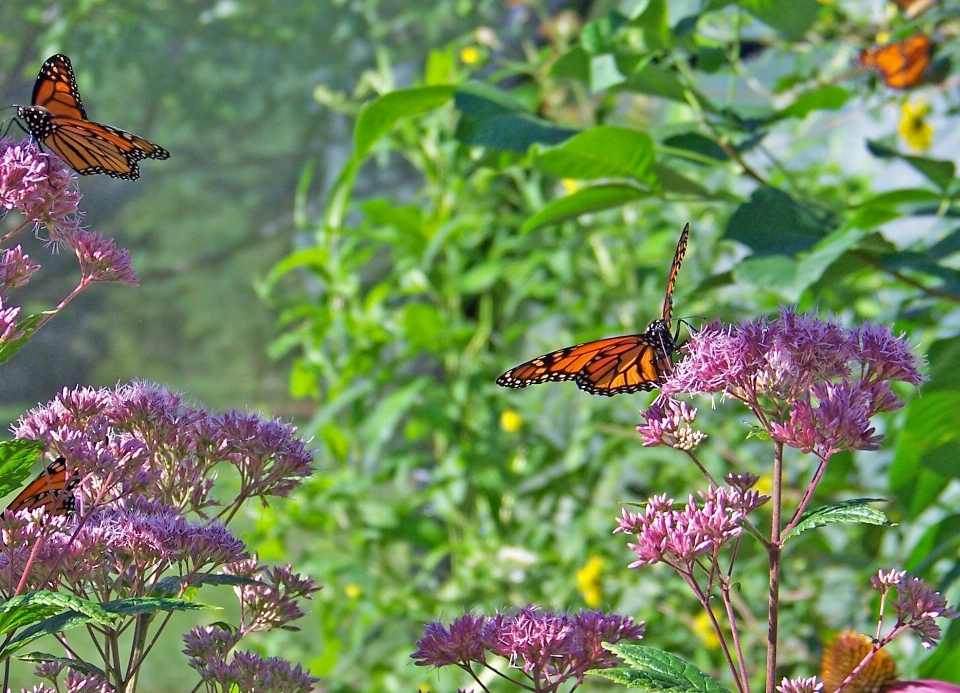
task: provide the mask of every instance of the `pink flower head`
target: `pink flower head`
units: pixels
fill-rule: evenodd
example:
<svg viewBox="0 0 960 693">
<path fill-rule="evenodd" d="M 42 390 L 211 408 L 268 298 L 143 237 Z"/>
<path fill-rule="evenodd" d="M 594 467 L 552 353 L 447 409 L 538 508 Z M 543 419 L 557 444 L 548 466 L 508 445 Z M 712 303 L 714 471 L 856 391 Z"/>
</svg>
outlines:
<svg viewBox="0 0 960 693">
<path fill-rule="evenodd" d="M 783 677 L 781 684 L 775 688 L 781 693 L 821 693 L 824 684 L 815 677 L 790 679 Z"/>
<path fill-rule="evenodd" d="M 916 633 L 920 637 L 922 646 L 927 649 L 937 646 L 942 633 L 934 618 L 957 618 L 960 614 L 946 600 L 940 593 L 928 587 L 921 578 L 906 576 L 897 585 L 897 600 L 893 605 L 898 617 L 897 626 L 905 626 Z"/>
<path fill-rule="evenodd" d="M 913 681 L 900 681 L 885 689 L 885 693 L 960 693 L 960 686 L 948 682 L 936 680 L 921 679 Z"/>
<path fill-rule="evenodd" d="M 699 556 L 704 554 L 715 555 L 721 548 L 741 535 L 743 522 L 750 513 L 770 499 L 754 491 L 742 491 L 737 488 L 711 488 L 700 492 L 701 504 L 691 495 L 685 508 L 675 508 L 675 502 L 664 495 L 651 498 L 642 514 L 623 510 L 616 531 L 636 535 L 637 542 L 628 546 L 637 554 L 637 560 L 628 567 L 636 567 L 663 562 L 683 572 L 689 572 Z"/>
<path fill-rule="evenodd" d="M 101 234 L 83 229 L 77 228 L 63 235 L 64 243 L 75 252 L 78 258 L 84 279 L 89 282 L 116 282 L 131 286 L 139 286 L 136 274 L 132 267 L 130 255 L 127 250 L 118 248 L 114 239 L 104 238 Z"/>
<path fill-rule="evenodd" d="M 686 354 L 661 388 L 664 395 L 718 392 L 747 404 L 761 419 L 764 426 L 776 440 L 826 458 L 841 450 L 876 450 L 882 438 L 869 423 L 872 416 L 899 408 L 902 404 L 889 387 L 892 380 L 918 385 L 922 380 L 916 359 L 904 337 L 894 337 L 888 328 L 867 324 L 854 331 L 832 322 L 786 310 L 772 322 L 762 320 L 726 327 L 716 321 L 693 335 L 684 348 Z"/>
<path fill-rule="evenodd" d="M 484 637 L 486 617 L 465 614 L 452 622 L 449 628 L 444 627 L 440 621 L 429 623 L 425 628 L 424 637 L 417 641 L 417 650 L 411 657 L 418 660 L 415 665 L 439 667 L 454 665 L 466 667 L 471 663 L 484 663 L 486 646 Z"/>
<path fill-rule="evenodd" d="M 659 396 L 653 401 L 648 410 L 639 412 L 646 422 L 636 426 L 643 439 L 643 446 L 654 446 L 664 444 L 679 450 L 694 450 L 707 436 L 689 426 L 696 417 L 697 411 L 685 402 L 664 396 Z"/>
<path fill-rule="evenodd" d="M 24 253 L 20 244 L 5 250 L 0 254 L 0 294 L 5 294 L 9 289 L 18 288 L 26 284 L 31 276 L 41 266 L 31 262 L 28 256 Z"/>
<path fill-rule="evenodd" d="M 312 598 L 312 594 L 320 589 L 312 580 L 293 573 L 289 566 L 281 566 L 267 569 L 259 567 L 257 556 L 250 559 L 226 566 L 223 573 L 257 580 L 261 585 L 242 585 L 234 588 L 240 600 L 243 617 L 243 628 L 245 632 L 283 628 L 287 630 L 299 630 L 288 624 L 304 615 L 295 600 L 302 597 L 308 599 Z"/>
<path fill-rule="evenodd" d="M 42 152 L 33 140 L 14 142 L 8 138 L 1 138 L 0 143 L 0 210 L 16 210 L 23 214 L 27 221 L 38 227 L 45 224 L 55 242 L 61 235 L 79 227 L 78 203 L 81 197 L 75 182 L 75 176 L 59 158 Z"/>
<path fill-rule="evenodd" d="M 23 331 L 17 330 L 18 318 L 22 308 L 15 306 L 7 308 L 3 307 L 4 297 L 0 294 L 0 343 L 11 341 L 19 338 L 23 336 Z"/>
</svg>

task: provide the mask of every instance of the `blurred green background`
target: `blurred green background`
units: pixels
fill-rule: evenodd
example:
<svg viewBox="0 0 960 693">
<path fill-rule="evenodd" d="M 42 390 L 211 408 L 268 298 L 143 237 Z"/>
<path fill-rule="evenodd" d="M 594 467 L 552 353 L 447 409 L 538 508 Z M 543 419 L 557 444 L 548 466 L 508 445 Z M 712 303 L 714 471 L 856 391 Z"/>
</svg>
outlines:
<svg viewBox="0 0 960 693">
<path fill-rule="evenodd" d="M 960 384 L 957 380 L 960 280 L 958 273 L 958 6 L 946 1 L 913 18 L 891 3 L 864 0 L 718 1 L 287 1 L 5 0 L 0 6 L 0 103 L 27 103 L 39 65 L 54 51 L 70 55 L 90 116 L 152 139 L 172 152 L 168 162 L 147 162 L 137 183 L 90 176 L 80 181 L 87 224 L 131 250 L 141 288 L 99 287 L 85 293 L 5 366 L 0 402 L 7 422 L 65 386 L 145 378 L 169 384 L 212 407 L 250 408 L 293 419 L 316 445 L 318 473 L 294 498 L 243 518 L 248 539 L 265 560 L 291 563 L 323 584 L 299 633 L 272 633 L 257 641 L 264 651 L 302 661 L 329 691 L 453 690 L 467 682 L 414 667 L 409 657 L 426 621 L 532 602 L 556 608 L 609 608 L 648 621 L 648 644 L 671 649 L 722 676 L 722 659 L 681 583 L 664 570 L 629 571 L 624 538 L 610 536 L 621 505 L 664 492 L 679 498 L 701 486 L 696 470 L 677 451 L 642 448 L 633 428 L 653 395 L 591 398 L 567 382 L 511 392 L 495 386 L 495 376 L 516 363 L 567 344 L 637 331 L 657 315 L 678 232 L 689 220 L 693 234 L 675 294 L 676 314 L 691 321 L 749 319 L 791 303 L 856 323 L 869 318 L 905 330 L 930 363 L 929 395 L 877 424 L 889 435 L 884 451 L 833 458 L 817 500 L 882 496 L 896 527 L 845 527 L 806 535 L 786 555 L 782 674 L 813 675 L 824 638 L 845 627 L 871 632 L 874 605 L 866 581 L 879 568 L 903 564 L 957 597 Z M 703 459 L 713 473 L 769 470 L 769 448 L 747 437 L 745 410 L 700 400 Z M 861 49 L 917 31 L 934 36 L 938 48 L 926 82 L 907 94 L 855 66 Z M 762 652 L 766 556 L 747 545 L 739 558 L 750 652 Z M 905 675 L 960 680 L 955 628 L 932 658 L 907 640 L 897 651 Z M 173 626 L 142 690 L 190 690 L 194 685 Z M 61 255 L 16 298 L 29 309 L 49 307 L 69 291 L 77 268 Z M 811 462 L 796 454 L 787 461 L 795 486 L 810 477 Z M 904 116 L 923 99 L 931 111 L 913 122 Z M 229 604 L 228 594 L 203 593 L 202 600 Z"/>
</svg>

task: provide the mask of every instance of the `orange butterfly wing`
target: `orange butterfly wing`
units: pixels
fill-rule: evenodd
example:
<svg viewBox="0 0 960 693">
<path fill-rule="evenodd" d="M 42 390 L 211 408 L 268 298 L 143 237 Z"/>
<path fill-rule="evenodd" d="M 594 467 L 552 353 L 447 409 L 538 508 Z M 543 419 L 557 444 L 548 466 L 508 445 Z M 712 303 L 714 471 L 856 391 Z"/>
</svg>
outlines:
<svg viewBox="0 0 960 693">
<path fill-rule="evenodd" d="M 72 513 L 75 508 L 75 498 L 71 492 L 79 484 L 79 478 L 71 478 L 67 472 L 66 462 L 63 457 L 59 457 L 53 462 L 19 493 L 15 499 L 7 506 L 6 510 L 15 512 L 23 509 L 32 510 L 43 507 L 50 513 L 58 515 Z"/>
<path fill-rule="evenodd" d="M 504 387 L 519 388 L 550 381 L 574 380 L 579 388 L 591 394 L 609 396 L 655 389 L 672 370 L 670 356 L 675 349 L 674 339 L 670 332 L 673 302 L 672 296 L 678 271 L 687 248 L 689 229 L 688 223 L 683 229 L 669 274 L 666 294 L 660 319 L 650 323 L 644 333 L 607 338 L 560 349 L 538 357 L 512 368 L 497 379 L 497 384 Z"/>
<path fill-rule="evenodd" d="M 102 174 L 133 181 L 139 177 L 138 161 L 148 158 L 169 159 L 169 153 L 161 147 L 142 138 L 117 128 L 89 121 L 81 101 L 71 64 L 67 56 L 58 54 L 48 59 L 42 67 L 33 91 L 32 106 L 18 108 L 18 115 L 26 121 L 30 133 L 53 151 L 80 175 Z"/>
<path fill-rule="evenodd" d="M 917 85 L 925 77 L 931 61 L 932 43 L 928 37 L 922 34 L 914 34 L 903 41 L 869 49 L 861 52 L 859 60 L 862 65 L 877 71 L 888 86 L 899 89 L 906 89 Z"/>
</svg>

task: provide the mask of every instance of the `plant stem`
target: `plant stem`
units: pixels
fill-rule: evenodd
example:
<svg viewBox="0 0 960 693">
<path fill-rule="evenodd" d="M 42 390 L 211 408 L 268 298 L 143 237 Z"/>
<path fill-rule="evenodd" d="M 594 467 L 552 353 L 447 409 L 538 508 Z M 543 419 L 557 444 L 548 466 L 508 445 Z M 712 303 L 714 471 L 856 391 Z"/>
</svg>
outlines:
<svg viewBox="0 0 960 693">
<path fill-rule="evenodd" d="M 781 575 L 781 524 L 783 444 L 775 441 L 774 456 L 772 514 L 770 544 L 767 549 L 769 560 L 768 631 L 765 693 L 774 693 L 776 681 L 779 595 Z"/>
</svg>

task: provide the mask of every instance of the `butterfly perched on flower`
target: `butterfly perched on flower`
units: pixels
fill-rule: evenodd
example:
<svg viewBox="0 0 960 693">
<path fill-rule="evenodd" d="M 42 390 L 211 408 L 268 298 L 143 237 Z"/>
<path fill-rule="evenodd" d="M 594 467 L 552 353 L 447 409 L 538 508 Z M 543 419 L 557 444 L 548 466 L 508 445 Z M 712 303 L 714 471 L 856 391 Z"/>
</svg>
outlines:
<svg viewBox="0 0 960 693">
<path fill-rule="evenodd" d="M 933 44 L 928 36 L 917 33 L 901 41 L 878 46 L 862 51 L 859 57 L 859 62 L 862 66 L 876 70 L 888 87 L 899 89 L 906 89 L 916 86 L 927 76 L 931 61 Z"/>
<path fill-rule="evenodd" d="M 138 160 L 147 159 L 167 159 L 170 155 L 165 149 L 140 137 L 119 129 L 88 120 L 81 101 L 71 63 L 67 56 L 58 54 L 51 57 L 43 64 L 34 87 L 31 106 L 19 106 L 17 113 L 26 123 L 31 135 L 53 151 L 79 175 L 103 174 L 127 180 L 136 180 L 139 176 Z"/>
<path fill-rule="evenodd" d="M 670 271 L 660 318 L 649 323 L 643 333 L 606 338 L 561 349 L 545 354 L 512 368 L 497 379 L 497 384 L 504 387 L 520 388 L 545 382 L 573 380 L 579 388 L 591 394 L 609 396 L 653 389 L 659 386 L 672 369 L 671 355 L 676 349 L 675 336 L 671 334 L 671 322 L 675 281 L 687 247 L 689 228 L 687 223 L 681 234 Z"/>
<path fill-rule="evenodd" d="M 21 491 L 5 509 L 14 512 L 21 510 L 35 510 L 39 508 L 46 508 L 48 513 L 56 515 L 62 515 L 72 513 L 76 506 L 76 500 L 72 492 L 79 482 L 79 477 L 69 475 L 65 458 L 58 457 Z"/>
</svg>

